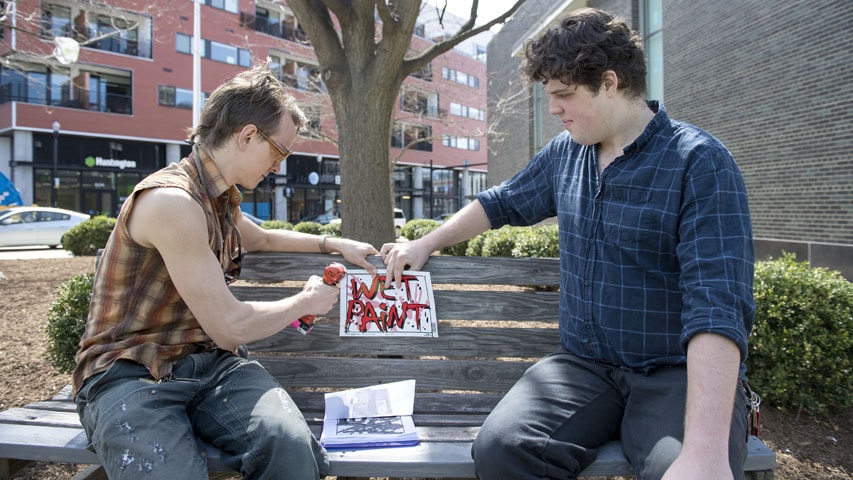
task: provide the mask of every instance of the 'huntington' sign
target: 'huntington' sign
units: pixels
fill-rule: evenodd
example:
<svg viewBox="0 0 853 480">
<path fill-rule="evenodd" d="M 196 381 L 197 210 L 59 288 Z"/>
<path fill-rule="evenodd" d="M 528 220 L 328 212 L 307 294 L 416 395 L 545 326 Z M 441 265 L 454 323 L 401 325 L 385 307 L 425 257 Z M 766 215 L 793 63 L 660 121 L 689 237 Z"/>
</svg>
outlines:
<svg viewBox="0 0 853 480">
<path fill-rule="evenodd" d="M 135 161 L 124 159 L 106 159 L 99 156 L 95 157 L 89 156 L 84 161 L 86 166 L 91 168 L 94 167 L 109 167 L 123 169 L 128 168 L 135 169 L 137 165 Z"/>
</svg>

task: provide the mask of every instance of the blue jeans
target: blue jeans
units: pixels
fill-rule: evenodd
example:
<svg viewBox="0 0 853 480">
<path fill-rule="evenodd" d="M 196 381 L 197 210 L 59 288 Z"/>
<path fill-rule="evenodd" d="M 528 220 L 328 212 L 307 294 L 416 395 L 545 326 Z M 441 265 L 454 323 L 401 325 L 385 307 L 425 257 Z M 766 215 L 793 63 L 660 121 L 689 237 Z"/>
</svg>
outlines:
<svg viewBox="0 0 853 480">
<path fill-rule="evenodd" d="M 191 354 L 177 362 L 172 377 L 156 382 L 144 366 L 131 361 L 119 360 L 103 373 L 90 377 L 76 395 L 77 410 L 88 436 L 110 479 L 174 478 L 183 480 L 208 478 L 207 462 L 200 452 L 196 437 L 222 450 L 222 460 L 225 465 L 241 473 L 244 479 L 278 479 L 315 480 L 326 474 L 329 465 L 326 452 L 310 431 L 300 411 L 274 378 L 259 364 L 221 350 Z"/>
<path fill-rule="evenodd" d="M 540 360 L 525 373 L 488 416 L 473 445 L 472 452 L 478 477 L 485 480 L 572 479 L 593 462 L 597 454 L 597 447 L 608 441 L 618 439 L 639 480 L 660 479 L 681 450 L 686 396 L 686 367 L 662 367 L 647 375 L 627 371 L 614 366 L 594 363 L 575 356 L 563 350 Z M 739 387 L 734 402 L 730 438 L 730 463 L 735 479 L 742 479 L 748 429 L 747 393 Z"/>
</svg>

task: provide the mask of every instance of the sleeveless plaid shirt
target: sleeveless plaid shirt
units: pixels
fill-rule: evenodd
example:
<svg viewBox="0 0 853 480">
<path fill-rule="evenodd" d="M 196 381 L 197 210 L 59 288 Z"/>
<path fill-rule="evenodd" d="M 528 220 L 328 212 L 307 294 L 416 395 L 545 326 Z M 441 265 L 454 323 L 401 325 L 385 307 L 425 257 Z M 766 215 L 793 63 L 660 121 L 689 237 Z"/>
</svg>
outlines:
<svg viewBox="0 0 853 480">
<path fill-rule="evenodd" d="M 201 159 L 201 178 L 191 156 L 151 174 L 140 182 L 123 205 L 112 233 L 104 249 L 95 274 L 89 315 L 76 359 L 77 365 L 72 378 L 74 395 L 88 377 L 106 370 L 118 359 L 132 360 L 146 366 L 155 380 L 167 377 L 176 361 L 192 353 L 215 348 L 214 342 L 204 331 L 172 283 L 162 257 L 156 249 L 141 246 L 130 238 L 127 221 L 140 192 L 154 188 L 179 188 L 188 192 L 206 213 L 210 248 L 221 264 L 223 273 L 233 272 L 240 257 L 239 235 L 233 222 L 228 220 L 226 209 L 230 209 L 231 219 L 239 209 L 240 194 L 236 187 L 228 185 L 211 159 Z M 201 282 L 226 280 L 222 279 L 197 279 Z"/>
</svg>

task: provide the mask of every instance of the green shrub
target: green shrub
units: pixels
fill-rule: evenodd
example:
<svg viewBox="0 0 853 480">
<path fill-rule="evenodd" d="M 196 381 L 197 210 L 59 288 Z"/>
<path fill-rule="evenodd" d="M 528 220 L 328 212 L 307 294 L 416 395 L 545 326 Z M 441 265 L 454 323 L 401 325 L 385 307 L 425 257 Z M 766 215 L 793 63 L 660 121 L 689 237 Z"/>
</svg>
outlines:
<svg viewBox="0 0 853 480">
<path fill-rule="evenodd" d="M 488 231 L 487 231 L 468 240 L 465 255 L 470 256 L 482 256 L 482 247 Z"/>
<path fill-rule="evenodd" d="M 516 229 L 515 241 L 515 245 L 512 250 L 512 256 L 519 257 L 554 258 L 559 257 L 559 243 L 558 230 L 556 225 L 543 225 L 545 226 L 528 227 L 524 227 Z"/>
<path fill-rule="evenodd" d="M 342 237 L 341 228 L 341 223 L 330 223 L 321 227 L 321 234 L 336 237 Z"/>
<path fill-rule="evenodd" d="M 96 254 L 98 250 L 104 248 L 116 222 L 115 218 L 100 215 L 91 218 L 69 229 L 63 236 L 61 240 L 63 248 L 76 256 L 92 256 Z"/>
<path fill-rule="evenodd" d="M 70 373 L 75 367 L 75 358 L 84 329 L 89 310 L 94 274 L 89 273 L 76 275 L 64 283 L 57 289 L 56 298 L 49 309 L 46 328 L 47 344 L 46 358 L 49 363 L 63 373 Z"/>
<path fill-rule="evenodd" d="M 446 255 L 465 256 L 467 252 L 469 241 L 464 241 L 441 249 L 441 253 Z"/>
<path fill-rule="evenodd" d="M 756 262 L 754 295 L 756 303 L 755 325 L 751 336 L 747 363 L 749 380 L 754 390 L 770 403 L 781 408 L 795 408 L 815 412 L 824 412 L 831 407 L 843 407 L 853 405 L 853 331 L 853 284 L 842 277 L 839 272 L 808 266 L 807 262 L 797 262 L 794 255 L 785 253 L 781 259 Z"/>
<path fill-rule="evenodd" d="M 485 257 L 509 257 L 513 256 L 513 250 L 515 246 L 515 240 L 519 231 L 518 227 L 505 226 L 496 230 L 490 230 L 481 235 L 484 236 L 481 255 Z"/>
<path fill-rule="evenodd" d="M 304 222 L 300 222 L 295 225 L 293 229 L 294 231 L 316 235 L 321 235 L 323 226 L 319 223 L 311 221 Z"/>
<path fill-rule="evenodd" d="M 416 240 L 424 236 L 437 228 L 440 224 L 436 221 L 431 219 L 414 219 L 405 223 L 401 229 L 400 235 L 410 240 Z"/>
<path fill-rule="evenodd" d="M 293 230 L 294 226 L 291 223 L 280 220 L 268 220 L 263 222 L 260 226 L 264 229 L 268 229 L 270 230 L 274 229 Z"/>
</svg>

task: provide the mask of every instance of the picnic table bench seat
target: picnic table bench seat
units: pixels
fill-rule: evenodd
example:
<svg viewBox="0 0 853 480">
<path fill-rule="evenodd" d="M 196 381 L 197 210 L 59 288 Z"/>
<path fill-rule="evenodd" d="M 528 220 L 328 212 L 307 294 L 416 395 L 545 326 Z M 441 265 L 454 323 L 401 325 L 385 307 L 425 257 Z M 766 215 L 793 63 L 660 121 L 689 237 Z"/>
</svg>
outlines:
<svg viewBox="0 0 853 480">
<path fill-rule="evenodd" d="M 496 403 L 530 365 L 559 346 L 556 318 L 559 280 L 559 259 L 433 256 L 423 268 L 431 274 L 439 326 L 437 338 L 387 337 L 350 338 L 340 336 L 336 306 L 327 317 L 319 317 L 311 334 L 303 336 L 290 327 L 269 338 L 248 345 L 249 357 L 258 360 L 279 380 L 303 412 L 312 430 L 319 438 L 324 411 L 324 392 L 416 379 L 414 419 L 421 441 L 417 446 L 340 450 L 330 450 L 331 476 L 342 478 L 388 477 L 393 478 L 475 478 L 470 446 L 481 424 Z M 0 480 L 6 480 L 26 462 L 37 461 L 93 465 L 75 478 L 106 478 L 95 454 L 86 449 L 86 438 L 70 398 L 70 385 L 50 399 L 0 412 Z M 230 288 L 242 300 L 278 299 L 298 292 L 307 276 L 321 274 L 326 264 L 341 257 L 313 254 L 254 253 L 245 256 L 240 280 Z M 581 476 L 631 476 L 633 472 L 617 441 L 602 446 L 594 463 L 583 472 Z M 776 465 L 775 454 L 759 438 L 750 436 L 744 469 L 751 478 L 770 478 Z M 216 448 L 208 447 L 206 454 L 212 475 L 225 471 Z M 371 261 L 381 267 L 378 257 Z"/>
</svg>

